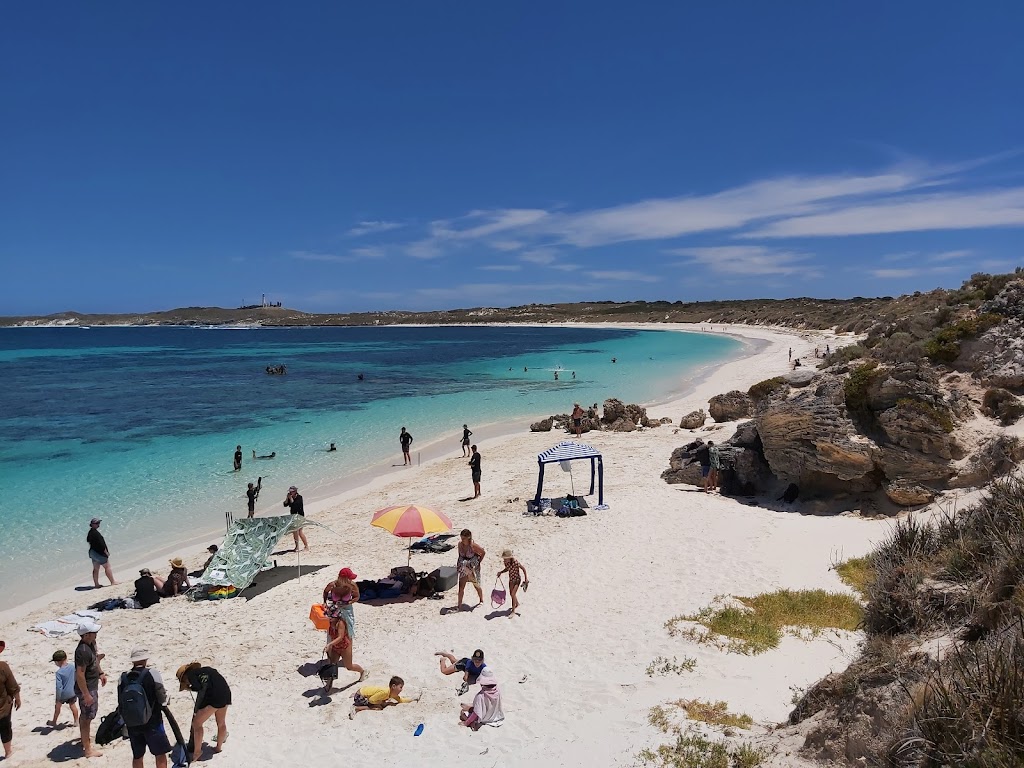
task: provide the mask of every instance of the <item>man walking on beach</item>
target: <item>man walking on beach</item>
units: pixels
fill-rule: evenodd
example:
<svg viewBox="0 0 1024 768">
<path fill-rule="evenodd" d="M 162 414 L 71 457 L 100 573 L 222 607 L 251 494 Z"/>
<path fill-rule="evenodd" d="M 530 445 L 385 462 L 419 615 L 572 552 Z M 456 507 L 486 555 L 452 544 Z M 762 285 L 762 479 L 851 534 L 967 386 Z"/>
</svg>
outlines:
<svg viewBox="0 0 1024 768">
<path fill-rule="evenodd" d="M 91 729 L 92 721 L 98 716 L 99 702 L 98 696 L 99 686 L 106 686 L 107 678 L 100 665 L 104 655 L 97 653 L 96 646 L 97 634 L 100 629 L 99 625 L 91 621 L 86 621 L 79 625 L 78 630 L 81 639 L 74 653 L 75 667 L 75 689 L 78 696 L 80 711 L 79 725 L 82 747 L 86 758 L 96 757 L 103 754 L 92 745 Z"/>
<path fill-rule="evenodd" d="M 241 471 L 242 463 L 242 450 L 240 445 L 237 444 L 233 459 L 233 467 L 235 472 Z"/>
<path fill-rule="evenodd" d="M 101 565 L 111 585 L 117 584 L 112 572 L 112 568 L 109 562 L 109 551 L 104 538 L 99 531 L 101 520 L 97 518 L 93 518 L 90 523 L 90 528 L 87 534 L 87 542 L 89 546 L 89 556 L 92 563 L 92 575 L 95 588 L 100 588 L 99 572 Z"/>
<path fill-rule="evenodd" d="M 574 406 L 571 416 L 573 428 L 577 437 L 581 437 L 581 430 L 582 420 L 585 414 L 578 401 Z"/>
<path fill-rule="evenodd" d="M 410 447 L 413 440 L 412 434 L 408 432 L 404 426 L 402 426 L 400 434 L 400 442 L 402 449 L 404 460 L 404 465 L 410 465 L 412 464 L 410 452 Z"/>
<path fill-rule="evenodd" d="M 149 651 L 138 647 L 132 651 L 130 658 L 132 665 L 131 670 L 122 674 L 118 687 L 118 707 L 126 726 L 133 754 L 132 768 L 143 768 L 146 747 L 154 755 L 157 768 L 167 768 L 167 755 L 172 749 L 164 728 L 162 709 L 168 698 L 162 677 L 158 671 L 147 667 Z"/>
<path fill-rule="evenodd" d="M 702 444 L 695 449 L 694 456 L 700 465 L 704 491 L 708 494 L 709 482 L 709 478 L 711 470 L 710 448 L 713 443 L 709 441 L 707 444 Z"/>
<path fill-rule="evenodd" d="M 719 482 L 719 474 L 721 467 L 721 459 L 719 447 L 714 445 L 713 441 L 708 441 L 708 451 L 710 466 L 710 471 L 705 483 L 705 488 L 706 492 L 716 492 Z"/>
<path fill-rule="evenodd" d="M 473 498 L 477 498 L 481 495 L 480 484 L 482 475 L 481 470 L 481 456 L 477 449 L 477 445 L 472 445 L 471 450 L 472 454 L 469 463 L 471 470 L 471 475 L 474 488 L 474 494 Z"/>
</svg>

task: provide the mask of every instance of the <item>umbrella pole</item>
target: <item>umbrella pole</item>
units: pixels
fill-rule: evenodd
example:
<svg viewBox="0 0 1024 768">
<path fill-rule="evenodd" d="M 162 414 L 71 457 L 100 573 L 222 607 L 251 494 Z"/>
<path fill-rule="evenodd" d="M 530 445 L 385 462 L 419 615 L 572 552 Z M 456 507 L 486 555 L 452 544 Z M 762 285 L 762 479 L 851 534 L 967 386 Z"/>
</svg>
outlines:
<svg viewBox="0 0 1024 768">
<path fill-rule="evenodd" d="M 411 536 L 408 540 L 408 548 L 407 565 L 408 567 L 411 563 Z"/>
</svg>

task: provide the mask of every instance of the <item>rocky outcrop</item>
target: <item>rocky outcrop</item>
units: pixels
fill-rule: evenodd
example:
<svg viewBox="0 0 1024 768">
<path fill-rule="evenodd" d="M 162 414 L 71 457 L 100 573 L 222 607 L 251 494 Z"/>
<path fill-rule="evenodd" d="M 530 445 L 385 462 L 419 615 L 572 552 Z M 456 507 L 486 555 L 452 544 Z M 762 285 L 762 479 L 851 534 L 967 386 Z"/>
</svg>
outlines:
<svg viewBox="0 0 1024 768">
<path fill-rule="evenodd" d="M 720 477 L 720 488 L 723 495 L 754 495 L 759 493 L 774 492 L 777 482 L 763 456 L 759 437 L 752 421 L 739 425 L 735 434 L 719 446 L 721 454 L 723 467 Z M 670 457 L 669 468 L 662 473 L 662 479 L 671 484 L 683 483 L 698 486 L 703 484 L 699 463 L 691 463 L 697 448 L 705 443 L 702 439 L 676 449 Z"/>
<path fill-rule="evenodd" d="M 553 424 L 553 418 L 549 417 L 537 422 L 531 424 L 530 429 L 531 432 L 547 432 L 551 431 Z"/>
<path fill-rule="evenodd" d="M 793 388 L 800 388 L 808 386 L 816 377 L 816 372 L 809 368 L 798 368 L 782 375 L 782 379 Z"/>
<path fill-rule="evenodd" d="M 886 496 L 895 504 L 902 506 L 917 506 L 927 504 L 934 500 L 936 494 L 932 490 L 908 480 L 899 479 L 885 485 Z"/>
<path fill-rule="evenodd" d="M 611 424 L 621 418 L 626 417 L 626 405 L 620 400 L 616 398 L 609 398 L 604 401 L 603 406 L 603 415 L 600 420 L 605 424 Z"/>
<path fill-rule="evenodd" d="M 1006 285 L 995 298 L 983 304 L 980 311 L 1001 316 L 1004 320 L 984 333 L 981 337 L 963 344 L 961 355 L 972 375 L 986 386 L 1000 387 L 1018 392 L 1024 391 L 1024 280 L 1014 280 Z"/>
<path fill-rule="evenodd" d="M 630 418 L 624 416 L 617 419 L 606 427 L 607 431 L 622 432 L 634 432 L 637 426 Z"/>
<path fill-rule="evenodd" d="M 706 413 L 702 408 L 691 412 L 680 419 L 679 427 L 682 429 L 688 429 L 690 430 L 697 429 L 703 426 L 706 420 Z"/>
<path fill-rule="evenodd" d="M 860 435 L 845 411 L 842 382 L 832 377 L 813 390 L 800 390 L 783 402 L 775 403 L 758 413 L 754 422 L 763 447 L 764 456 L 773 473 L 785 483 L 796 483 L 802 491 L 838 493 L 849 491 L 869 491 L 878 487 L 880 480 L 874 461 L 873 443 Z"/>
<path fill-rule="evenodd" d="M 753 410 L 753 402 L 748 394 L 738 390 L 734 390 L 726 393 L 713 396 L 709 402 L 709 413 L 715 422 L 735 421 L 750 416 Z"/>
<path fill-rule="evenodd" d="M 974 454 L 967 459 L 949 482 L 950 487 L 957 488 L 981 486 L 995 478 L 1009 474 L 1019 462 L 1024 461 L 1024 444 L 1017 438 L 1001 435 L 988 441 Z"/>
</svg>

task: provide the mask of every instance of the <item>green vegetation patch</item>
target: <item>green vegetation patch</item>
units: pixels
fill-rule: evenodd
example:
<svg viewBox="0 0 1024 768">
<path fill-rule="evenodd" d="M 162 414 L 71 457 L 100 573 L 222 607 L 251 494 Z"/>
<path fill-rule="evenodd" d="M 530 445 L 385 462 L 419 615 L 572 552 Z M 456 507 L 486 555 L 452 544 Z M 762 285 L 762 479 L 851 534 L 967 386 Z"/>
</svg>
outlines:
<svg viewBox="0 0 1024 768">
<path fill-rule="evenodd" d="M 698 699 L 680 700 L 675 703 L 685 711 L 689 719 L 706 723 L 710 725 L 721 727 L 731 727 L 749 729 L 753 724 L 753 720 L 749 715 L 729 712 L 727 703 L 723 701 L 711 702 Z"/>
<path fill-rule="evenodd" d="M 989 313 L 984 313 L 978 315 L 962 318 L 941 329 L 928 340 L 925 345 L 925 353 L 934 362 L 949 364 L 953 363 L 959 356 L 961 349 L 960 342 L 965 339 L 975 338 L 1001 322 L 1003 318 L 999 314 Z"/>
<path fill-rule="evenodd" d="M 638 757 L 644 765 L 652 765 L 658 768 L 756 768 L 768 757 L 765 751 L 745 744 L 736 747 L 717 741 L 713 741 L 696 732 L 679 732 L 674 743 L 660 746 L 653 750 L 647 749 L 640 752 Z"/>
<path fill-rule="evenodd" d="M 863 611 L 858 601 L 849 595 L 817 590 L 781 590 L 752 597 L 736 597 L 741 606 L 725 605 L 711 605 L 692 615 L 675 617 L 665 623 L 670 635 L 686 637 L 696 642 L 713 644 L 725 650 L 746 655 L 758 654 L 777 647 L 785 630 L 810 630 L 813 634 L 826 629 L 854 630 L 860 625 Z M 696 623 L 699 627 L 681 627 L 684 622 Z"/>
<path fill-rule="evenodd" d="M 776 393 L 786 389 L 788 385 L 785 379 L 781 375 L 764 380 L 753 385 L 748 390 L 748 394 L 755 403 L 759 402 L 767 398 Z"/>
<path fill-rule="evenodd" d="M 856 591 L 863 598 L 867 599 L 868 591 L 876 576 L 874 565 L 871 556 L 866 556 L 855 558 L 851 558 L 836 565 L 835 570 L 842 581 Z"/>
<path fill-rule="evenodd" d="M 877 361 L 870 360 L 854 368 L 844 382 L 844 399 L 849 412 L 852 418 L 873 424 L 875 418 L 870 406 L 868 394 L 869 389 L 886 374 L 884 369 L 879 370 Z"/>
<path fill-rule="evenodd" d="M 655 675 L 667 675 L 671 673 L 679 675 L 693 671 L 697 664 L 696 659 L 689 657 L 684 657 L 681 663 L 675 655 L 671 660 L 666 657 L 658 656 L 647 666 L 646 671 L 647 676 L 651 677 Z"/>
</svg>

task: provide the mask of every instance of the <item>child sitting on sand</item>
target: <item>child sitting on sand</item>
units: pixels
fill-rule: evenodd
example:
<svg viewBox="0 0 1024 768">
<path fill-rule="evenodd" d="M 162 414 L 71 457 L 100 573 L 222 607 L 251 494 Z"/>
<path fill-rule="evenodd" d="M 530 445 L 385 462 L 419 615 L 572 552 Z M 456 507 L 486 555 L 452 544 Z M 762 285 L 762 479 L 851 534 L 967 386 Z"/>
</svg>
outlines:
<svg viewBox="0 0 1024 768">
<path fill-rule="evenodd" d="M 56 727 L 58 722 L 61 710 L 63 704 L 68 704 L 73 717 L 74 724 L 79 725 L 79 713 L 75 688 L 75 667 L 67 662 L 67 654 L 62 650 L 56 650 L 52 656 L 52 662 L 57 665 L 56 676 L 56 695 L 55 708 L 52 720 L 47 722 L 47 725 Z"/>
<path fill-rule="evenodd" d="M 420 700 L 422 694 L 418 695 L 412 699 L 401 697 L 401 693 L 404 687 L 404 680 L 400 677 L 394 676 L 390 679 L 388 688 L 377 686 L 363 686 L 353 696 L 354 702 L 349 714 L 350 720 L 356 712 L 370 709 L 381 710 L 388 706 L 394 706 L 401 703 L 409 703 Z"/>
</svg>

